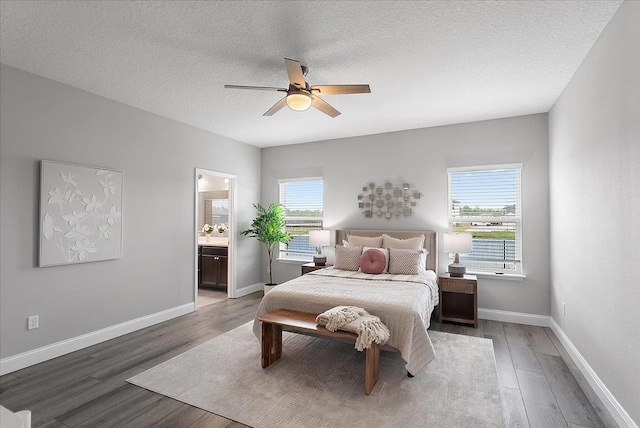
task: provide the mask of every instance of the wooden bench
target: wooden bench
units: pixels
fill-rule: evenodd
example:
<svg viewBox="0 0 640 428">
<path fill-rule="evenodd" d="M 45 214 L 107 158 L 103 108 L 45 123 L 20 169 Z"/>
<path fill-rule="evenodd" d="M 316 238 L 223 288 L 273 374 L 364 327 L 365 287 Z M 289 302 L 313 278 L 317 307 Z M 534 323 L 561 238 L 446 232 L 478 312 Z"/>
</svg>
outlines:
<svg viewBox="0 0 640 428">
<path fill-rule="evenodd" d="M 316 324 L 316 314 L 285 310 L 275 310 L 258 317 L 262 324 L 262 345 L 261 364 L 264 369 L 279 359 L 282 353 L 282 330 L 313 336 L 354 343 L 357 338 L 356 334 L 339 330 L 334 332 L 328 330 L 324 327 Z M 378 381 L 380 346 L 374 342 L 369 349 L 366 349 L 365 362 L 365 393 L 369 395 Z"/>
</svg>

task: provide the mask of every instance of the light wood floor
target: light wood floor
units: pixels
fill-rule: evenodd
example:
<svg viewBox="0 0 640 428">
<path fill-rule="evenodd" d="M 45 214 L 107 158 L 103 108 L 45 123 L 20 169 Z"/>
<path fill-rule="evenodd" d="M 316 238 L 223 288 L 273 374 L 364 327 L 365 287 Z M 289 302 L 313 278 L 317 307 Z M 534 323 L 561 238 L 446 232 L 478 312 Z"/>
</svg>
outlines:
<svg viewBox="0 0 640 428">
<path fill-rule="evenodd" d="M 239 427 L 243 425 L 127 383 L 126 379 L 253 319 L 263 293 L 257 293 L 238 299 L 231 299 L 205 306 L 193 313 L 0 377 L 0 404 L 14 411 L 28 409 L 33 412 L 33 426 L 56 427 Z M 616 427 L 615 423 L 606 411 L 551 330 L 544 328 L 482 320 L 478 329 L 456 325 L 432 323 L 432 329 L 441 331 L 489 338 L 493 340 L 508 427 Z"/>
<path fill-rule="evenodd" d="M 203 288 L 198 288 L 197 303 L 197 307 L 201 308 L 208 305 L 221 302 L 227 299 L 228 295 L 226 291 L 218 290 Z"/>
<path fill-rule="evenodd" d="M 591 388 L 551 329 L 533 326 L 484 320 L 480 320 L 478 328 L 433 322 L 430 329 L 491 339 L 493 344 L 507 427 L 566 427 L 570 428 L 591 427 L 619 427 Z"/>
</svg>

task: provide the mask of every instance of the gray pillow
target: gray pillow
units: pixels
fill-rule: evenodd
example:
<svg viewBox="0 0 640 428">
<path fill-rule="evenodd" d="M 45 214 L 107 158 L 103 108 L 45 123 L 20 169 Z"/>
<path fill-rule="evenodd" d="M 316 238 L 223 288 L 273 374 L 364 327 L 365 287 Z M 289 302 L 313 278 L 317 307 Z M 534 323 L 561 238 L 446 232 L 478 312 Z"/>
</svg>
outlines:
<svg viewBox="0 0 640 428">
<path fill-rule="evenodd" d="M 389 273 L 392 274 L 417 275 L 423 272 L 424 268 L 421 269 L 421 262 L 420 251 L 400 249 L 389 249 Z"/>
<path fill-rule="evenodd" d="M 348 247 L 340 246 L 335 246 L 335 254 L 334 269 L 337 269 L 349 271 L 357 271 L 359 268 L 360 259 L 362 252 L 362 247 L 358 246 L 352 246 Z"/>
</svg>

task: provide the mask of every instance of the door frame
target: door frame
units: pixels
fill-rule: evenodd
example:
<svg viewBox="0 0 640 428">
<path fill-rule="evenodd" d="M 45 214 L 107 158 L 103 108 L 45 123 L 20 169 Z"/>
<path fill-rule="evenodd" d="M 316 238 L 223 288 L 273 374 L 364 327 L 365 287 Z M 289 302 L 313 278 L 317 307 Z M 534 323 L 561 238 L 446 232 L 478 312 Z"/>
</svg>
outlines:
<svg viewBox="0 0 640 428">
<path fill-rule="evenodd" d="M 229 241 L 228 245 L 227 294 L 229 298 L 237 298 L 236 283 L 237 274 L 236 251 L 236 212 L 237 176 L 233 174 L 199 168 L 195 168 L 194 177 L 194 221 L 193 225 L 194 235 L 194 294 L 193 302 L 197 311 L 198 279 L 198 203 L 199 198 L 198 191 L 198 175 L 206 175 L 229 179 L 229 224 L 228 235 Z"/>
</svg>

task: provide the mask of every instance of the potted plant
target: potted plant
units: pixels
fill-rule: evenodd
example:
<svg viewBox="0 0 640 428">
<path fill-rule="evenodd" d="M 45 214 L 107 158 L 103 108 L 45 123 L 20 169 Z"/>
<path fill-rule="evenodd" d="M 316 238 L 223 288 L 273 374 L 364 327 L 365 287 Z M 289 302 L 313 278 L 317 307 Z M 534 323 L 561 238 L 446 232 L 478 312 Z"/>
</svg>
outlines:
<svg viewBox="0 0 640 428">
<path fill-rule="evenodd" d="M 215 224 L 213 227 L 214 230 L 217 231 L 219 236 L 222 236 L 224 232 L 228 230 L 227 226 L 225 224 L 221 223 L 222 224 Z"/>
<path fill-rule="evenodd" d="M 265 286 L 265 293 L 277 284 L 273 284 L 272 273 L 272 261 L 274 253 L 278 250 L 277 246 L 281 243 L 288 243 L 291 238 L 290 234 L 284 232 L 285 223 L 282 206 L 274 202 L 266 208 L 257 203 L 252 205 L 258 210 L 258 215 L 253 221 L 249 229 L 242 232 L 242 235 L 257 238 L 259 242 L 265 244 L 268 256 L 268 263 L 267 272 L 269 276 L 269 281 Z"/>
<path fill-rule="evenodd" d="M 215 230 L 214 229 L 211 225 L 207 224 L 206 223 L 203 227 L 202 232 L 205 233 L 206 241 L 207 242 L 211 241 L 210 240 L 211 233 Z"/>
</svg>

